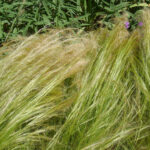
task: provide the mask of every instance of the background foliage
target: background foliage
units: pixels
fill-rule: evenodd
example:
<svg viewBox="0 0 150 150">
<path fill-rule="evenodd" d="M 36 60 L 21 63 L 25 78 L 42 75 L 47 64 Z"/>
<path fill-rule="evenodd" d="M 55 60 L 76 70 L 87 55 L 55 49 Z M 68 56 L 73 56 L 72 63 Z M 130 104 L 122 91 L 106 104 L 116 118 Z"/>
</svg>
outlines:
<svg viewBox="0 0 150 150">
<path fill-rule="evenodd" d="M 96 28 L 100 25 L 102 26 L 106 26 L 111 29 L 113 26 L 111 19 L 122 14 L 122 12 L 126 10 L 129 14 L 133 25 L 137 23 L 134 19 L 134 15 L 136 11 L 148 5 L 149 1 L 150 0 L 92 0 L 38 0 L 0 0 L 0 38 L 2 42 L 6 40 L 10 37 L 14 37 L 19 34 L 24 35 L 28 35 L 36 32 L 40 29 L 44 27 L 60 28 L 67 27 L 73 27 L 87 29 Z"/>
</svg>

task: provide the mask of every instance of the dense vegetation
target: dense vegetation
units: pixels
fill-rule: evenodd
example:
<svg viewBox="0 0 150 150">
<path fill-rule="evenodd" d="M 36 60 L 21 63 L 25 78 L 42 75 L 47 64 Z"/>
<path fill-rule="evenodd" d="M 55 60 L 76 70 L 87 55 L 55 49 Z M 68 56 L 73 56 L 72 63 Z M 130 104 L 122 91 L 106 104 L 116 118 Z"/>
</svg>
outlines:
<svg viewBox="0 0 150 150">
<path fill-rule="evenodd" d="M 35 34 L 27 38 L 23 37 L 17 38 L 15 43 L 8 43 L 0 48 L 0 136 L 0 150 L 94 150 L 149 150 L 150 148 L 150 61 L 150 10 L 145 10 L 136 18 L 143 22 L 143 26 L 138 26 L 134 31 L 130 32 L 124 27 L 124 22 L 129 20 L 126 16 L 121 17 L 115 20 L 116 24 L 115 28 L 111 31 L 106 28 L 100 28 L 96 31 L 87 33 L 73 32 L 73 29 L 56 30 L 49 30 L 44 34 Z M 5 50 L 8 54 L 5 56 L 1 55 Z"/>
<path fill-rule="evenodd" d="M 0 0 L 0 36 L 1 42 L 6 41 L 10 37 L 15 37 L 19 34 L 24 35 L 28 35 L 36 32 L 40 29 L 46 27 L 54 28 L 73 27 L 80 28 L 88 30 L 92 28 L 96 28 L 100 26 L 106 26 L 111 29 L 113 26 L 112 18 L 117 17 L 125 11 L 127 11 L 130 19 L 132 23 L 132 28 L 136 28 L 135 27 L 137 23 L 135 19 L 135 12 L 136 12 L 145 6 L 148 6 L 149 0 L 92 0 L 35 0 Z"/>
</svg>

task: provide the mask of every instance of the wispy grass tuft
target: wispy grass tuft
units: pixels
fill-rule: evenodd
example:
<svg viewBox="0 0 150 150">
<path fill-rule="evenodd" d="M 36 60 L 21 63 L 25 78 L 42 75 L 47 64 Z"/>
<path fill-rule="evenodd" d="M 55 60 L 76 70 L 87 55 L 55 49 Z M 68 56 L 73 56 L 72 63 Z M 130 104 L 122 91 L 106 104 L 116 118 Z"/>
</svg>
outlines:
<svg viewBox="0 0 150 150">
<path fill-rule="evenodd" d="M 149 60 L 150 28 L 149 24 L 150 20 L 149 10 L 144 10 L 141 16 L 144 26 L 137 29 L 130 34 L 126 29 L 123 22 L 128 18 L 120 18 L 116 27 L 111 31 L 104 29 L 100 29 L 94 32 L 79 34 L 74 34 L 73 29 L 57 30 L 49 30 L 47 34 L 35 35 L 26 38 L 21 42 L 16 43 L 2 49 L 8 48 L 8 55 L 0 58 L 0 149 L 17 150 L 24 150 L 28 149 L 33 150 L 37 149 L 46 150 L 109 150 L 125 150 L 129 149 L 136 150 L 145 150 L 150 149 L 149 141 L 150 139 L 150 113 L 149 109 L 150 103 L 149 98 L 150 68 Z"/>
<path fill-rule="evenodd" d="M 65 111 L 69 108 L 76 98 L 77 92 L 69 91 L 74 86 L 78 91 L 77 81 L 78 83 L 80 79 L 75 75 L 78 73 L 78 77 L 87 64 L 89 57 L 85 58 L 85 54 L 89 51 L 88 47 L 92 48 L 93 46 L 89 39 L 86 35 L 82 38 L 74 36 L 68 28 L 67 30 L 57 31 L 49 31 L 49 34 L 45 35 L 36 36 L 34 35 L 26 39 L 5 57 L 0 60 L 0 132 L 0 149 L 23 149 L 25 148 L 34 149 L 41 146 L 52 138 L 54 134 L 64 121 L 65 119 Z M 65 84 L 65 80 L 69 79 L 74 81 L 67 86 Z"/>
<path fill-rule="evenodd" d="M 142 56 L 136 53 L 139 51 L 139 44 L 141 41 L 141 37 L 138 30 L 135 30 L 131 35 L 125 30 L 122 22 L 121 22 L 114 30 L 110 32 L 104 31 L 107 36 L 104 40 L 101 39 L 99 40 L 101 44 L 97 55 L 90 64 L 82 81 L 82 87 L 76 102 L 71 112 L 67 118 L 66 121 L 50 142 L 48 149 L 67 149 L 65 150 L 74 149 L 83 149 L 81 150 L 99 149 L 103 150 L 108 149 L 136 149 L 149 149 L 149 145 L 147 141 L 149 140 L 149 132 L 150 127 L 144 118 L 149 119 L 145 115 L 149 109 L 148 107 L 149 103 L 146 99 L 149 97 L 149 93 L 147 89 L 146 95 L 141 96 L 142 94 L 142 87 L 144 91 L 144 82 L 141 78 L 137 73 L 139 67 L 142 69 L 144 64 L 142 64 L 137 68 L 135 67 L 138 63 L 132 60 L 139 60 L 141 56 L 143 60 L 148 55 L 146 54 Z M 149 30 L 147 28 L 140 30 Z M 104 36 L 100 34 L 100 38 Z M 144 12 L 148 15 L 147 11 Z M 149 70 L 146 67 L 145 70 Z M 141 83 L 141 86 L 137 85 Z M 143 100 L 143 96 L 145 97 Z"/>
</svg>

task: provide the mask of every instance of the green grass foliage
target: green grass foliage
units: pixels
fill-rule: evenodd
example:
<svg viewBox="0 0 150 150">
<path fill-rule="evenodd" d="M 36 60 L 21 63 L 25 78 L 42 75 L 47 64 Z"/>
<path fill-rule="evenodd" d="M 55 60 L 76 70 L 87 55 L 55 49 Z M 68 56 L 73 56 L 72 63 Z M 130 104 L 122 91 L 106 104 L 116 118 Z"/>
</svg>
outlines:
<svg viewBox="0 0 150 150">
<path fill-rule="evenodd" d="M 146 150 L 150 149 L 150 62 L 150 10 L 144 10 L 139 19 L 143 21 L 143 26 L 138 28 L 131 33 L 126 30 L 123 23 L 127 18 L 123 17 L 117 20 L 117 26 L 111 31 L 105 28 L 101 28 L 93 32 L 85 33 L 73 32 L 73 29 L 55 30 L 50 30 L 46 33 L 33 35 L 27 38 L 22 38 L 7 44 L 1 48 L 0 69 L 0 150 L 94 150 Z M 7 49 L 7 56 L 2 54 Z"/>
<path fill-rule="evenodd" d="M 111 19 L 118 16 L 125 11 L 127 11 L 130 18 L 134 27 L 137 21 L 133 18 L 136 11 L 144 7 L 144 6 L 148 6 L 149 0 L 136 0 L 132 1 L 128 0 L 68 0 L 28 0 L 0 0 L 0 36 L 1 42 L 6 41 L 10 37 L 15 37 L 19 34 L 24 35 L 28 35 L 36 32 L 40 29 L 44 27 L 57 28 L 69 27 L 84 28 L 88 29 L 91 28 L 96 28 L 100 25 L 102 26 L 106 26 L 111 29 L 113 26 Z"/>
</svg>

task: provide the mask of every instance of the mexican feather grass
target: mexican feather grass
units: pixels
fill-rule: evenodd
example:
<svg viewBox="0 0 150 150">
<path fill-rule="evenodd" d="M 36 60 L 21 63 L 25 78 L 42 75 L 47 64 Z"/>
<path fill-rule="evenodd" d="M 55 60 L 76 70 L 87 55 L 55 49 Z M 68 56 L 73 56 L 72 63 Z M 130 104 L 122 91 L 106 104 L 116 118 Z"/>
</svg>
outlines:
<svg viewBox="0 0 150 150">
<path fill-rule="evenodd" d="M 93 32 L 79 34 L 72 29 L 58 30 L 50 30 L 45 34 L 37 34 L 26 38 L 22 38 L 14 43 L 7 44 L 1 48 L 0 67 L 0 150 L 94 150 L 146 150 L 150 149 L 150 91 L 150 25 L 150 10 L 144 10 L 139 19 L 143 19 L 143 26 L 130 33 L 125 29 L 124 24 L 125 17 L 120 18 L 115 27 L 111 32 L 104 28 Z M 9 53 L 5 56 L 2 56 L 5 50 Z"/>
</svg>

